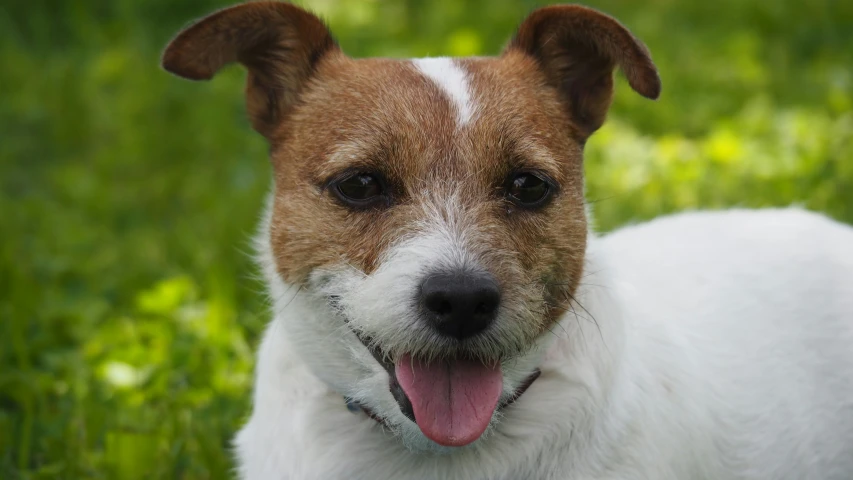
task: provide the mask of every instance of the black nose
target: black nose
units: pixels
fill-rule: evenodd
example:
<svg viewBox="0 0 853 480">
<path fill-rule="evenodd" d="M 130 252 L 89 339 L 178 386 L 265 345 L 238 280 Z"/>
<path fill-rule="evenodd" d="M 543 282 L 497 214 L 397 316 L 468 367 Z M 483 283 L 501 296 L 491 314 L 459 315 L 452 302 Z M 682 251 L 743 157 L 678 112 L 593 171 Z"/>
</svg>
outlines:
<svg viewBox="0 0 853 480">
<path fill-rule="evenodd" d="M 483 273 L 458 273 L 454 274 L 437 274 L 429 276 L 422 284 L 421 297 L 424 313 L 440 333 L 461 340 L 480 333 L 492 323 L 496 315 L 500 301 L 500 292 L 497 284 L 491 275 Z"/>
</svg>

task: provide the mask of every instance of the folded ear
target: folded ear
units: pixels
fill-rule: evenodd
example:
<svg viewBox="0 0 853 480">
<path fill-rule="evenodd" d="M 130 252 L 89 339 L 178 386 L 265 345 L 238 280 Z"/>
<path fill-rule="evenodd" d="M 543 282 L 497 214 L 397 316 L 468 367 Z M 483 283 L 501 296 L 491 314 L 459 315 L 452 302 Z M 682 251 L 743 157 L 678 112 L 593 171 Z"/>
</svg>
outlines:
<svg viewBox="0 0 853 480">
<path fill-rule="evenodd" d="M 277 125 L 296 101 L 301 90 L 313 74 L 315 66 L 320 59 L 331 52 L 340 52 L 325 24 L 315 16 L 293 5 L 279 2 L 251 2 L 231 7 L 209 15 L 181 32 L 166 48 L 161 63 L 167 71 L 191 80 L 209 80 L 225 65 L 237 61 L 249 70 L 246 89 L 247 109 L 253 125 L 258 132 L 269 138 Z"/>
<path fill-rule="evenodd" d="M 585 7 L 574 5 L 562 5 L 542 8 L 534 11 L 520 26 L 507 51 L 520 51 L 534 58 L 544 72 L 549 83 L 558 89 L 573 120 L 587 137 L 602 125 L 612 98 L 613 82 L 613 70 L 617 66 L 623 71 L 633 89 L 647 98 L 656 99 L 661 92 L 661 83 L 656 69 L 645 46 L 624 27 L 611 17 Z"/>
</svg>

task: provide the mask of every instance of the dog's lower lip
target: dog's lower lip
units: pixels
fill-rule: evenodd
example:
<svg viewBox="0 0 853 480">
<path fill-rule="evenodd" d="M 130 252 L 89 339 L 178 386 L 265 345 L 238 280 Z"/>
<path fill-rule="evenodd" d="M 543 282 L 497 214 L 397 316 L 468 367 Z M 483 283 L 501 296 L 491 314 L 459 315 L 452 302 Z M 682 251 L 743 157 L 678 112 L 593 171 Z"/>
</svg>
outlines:
<svg viewBox="0 0 853 480">
<path fill-rule="evenodd" d="M 415 422 L 414 411 L 412 404 L 408 397 L 400 386 L 396 376 L 394 363 L 388 361 L 388 358 L 370 339 L 351 327 L 350 328 L 359 340 L 370 352 L 377 362 L 385 368 L 389 375 L 389 390 L 397 403 L 401 411 L 410 421 Z"/>
<path fill-rule="evenodd" d="M 389 388 L 401 411 L 409 420 L 416 423 L 413 405 L 401 386 L 400 386 L 396 376 L 392 368 L 392 372 L 390 375 Z"/>
<path fill-rule="evenodd" d="M 347 321 L 346 323 L 350 329 L 356 336 L 359 340 L 368 350 L 377 362 L 381 365 L 391 374 L 393 374 L 394 368 L 393 362 L 390 362 L 388 358 L 382 350 L 377 346 L 375 344 L 370 337 L 365 335 L 357 330 L 351 327 Z"/>
</svg>

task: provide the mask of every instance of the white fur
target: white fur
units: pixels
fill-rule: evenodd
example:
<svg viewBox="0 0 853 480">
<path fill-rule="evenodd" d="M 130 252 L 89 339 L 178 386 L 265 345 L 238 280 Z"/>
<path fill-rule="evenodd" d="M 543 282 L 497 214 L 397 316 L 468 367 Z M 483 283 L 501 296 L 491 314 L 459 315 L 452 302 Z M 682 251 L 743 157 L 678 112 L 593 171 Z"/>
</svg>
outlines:
<svg viewBox="0 0 853 480">
<path fill-rule="evenodd" d="M 471 97 L 467 74 L 463 68 L 457 64 L 455 59 L 444 57 L 424 58 L 411 60 L 412 62 L 421 73 L 435 83 L 447 96 L 456 111 L 458 125 L 463 126 L 470 122 L 475 116 L 475 105 Z"/>
<path fill-rule="evenodd" d="M 271 256 L 263 258 L 277 310 L 260 346 L 253 415 L 235 440 L 243 479 L 569 479 L 848 480 L 853 473 L 853 229 L 813 214 L 794 209 L 681 214 L 590 240 L 585 278 L 577 297 L 601 327 L 569 313 L 561 322 L 572 335 L 557 334 L 546 355 L 526 360 L 541 363 L 542 375 L 519 401 L 506 409 L 488 437 L 448 454 L 413 451 L 365 415 L 350 413 L 343 404 L 342 393 L 381 396 L 387 389 L 387 376 L 349 331 L 325 316 L 311 295 L 288 292 L 271 267 Z M 360 391 L 348 392 L 360 381 Z"/>
</svg>

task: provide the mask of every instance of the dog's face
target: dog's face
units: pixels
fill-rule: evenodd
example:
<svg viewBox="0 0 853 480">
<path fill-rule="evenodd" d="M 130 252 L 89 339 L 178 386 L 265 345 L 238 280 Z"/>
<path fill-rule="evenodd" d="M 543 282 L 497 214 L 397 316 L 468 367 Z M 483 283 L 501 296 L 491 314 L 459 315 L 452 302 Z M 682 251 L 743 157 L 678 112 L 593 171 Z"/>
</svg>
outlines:
<svg viewBox="0 0 853 480">
<path fill-rule="evenodd" d="M 603 122 L 612 94 L 612 70 L 620 65 L 633 88 L 647 97 L 657 97 L 661 83 L 644 47 L 613 19 L 578 6 L 549 7 L 532 13 L 501 56 L 490 58 L 399 60 L 379 59 L 355 60 L 343 55 L 320 20 L 288 3 L 261 2 L 242 5 L 213 14 L 180 34 L 167 49 L 163 63 L 168 70 L 192 79 L 209 79 L 224 64 L 236 60 L 248 67 L 247 103 L 254 127 L 271 142 L 275 187 L 266 243 L 274 266 L 274 281 L 298 288 L 302 311 L 288 315 L 287 323 L 312 368 L 341 393 L 359 401 L 414 443 L 425 436 L 441 446 L 462 446 L 477 440 L 533 369 L 549 331 L 568 308 L 582 274 L 587 229 L 583 201 L 582 152 L 584 142 Z"/>
</svg>

